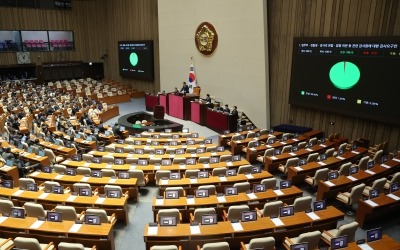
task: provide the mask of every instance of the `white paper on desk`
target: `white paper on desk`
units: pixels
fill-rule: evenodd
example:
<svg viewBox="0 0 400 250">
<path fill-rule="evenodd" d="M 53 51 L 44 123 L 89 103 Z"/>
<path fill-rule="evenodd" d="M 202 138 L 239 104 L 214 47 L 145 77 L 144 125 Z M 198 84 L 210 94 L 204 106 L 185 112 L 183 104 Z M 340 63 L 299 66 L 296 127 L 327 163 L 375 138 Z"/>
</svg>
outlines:
<svg viewBox="0 0 400 250">
<path fill-rule="evenodd" d="M 191 157 L 197 157 L 197 154 L 195 153 L 191 153 Z"/>
<path fill-rule="evenodd" d="M 168 138 L 167 141 L 172 141 L 172 139 L 170 138 Z"/>
<path fill-rule="evenodd" d="M 95 201 L 95 204 L 103 204 L 106 198 L 100 197 Z"/>
<path fill-rule="evenodd" d="M 236 143 L 241 143 L 241 141 L 239 140 L 237 140 Z"/>
<path fill-rule="evenodd" d="M 352 176 L 345 176 L 352 181 L 356 181 L 358 179 Z"/>
<path fill-rule="evenodd" d="M 233 163 L 229 161 L 230 162 L 226 162 L 226 165 L 229 166 L 233 166 Z"/>
<path fill-rule="evenodd" d="M 291 152 L 290 151 L 289 155 L 294 156 L 296 156 L 298 154 Z"/>
<path fill-rule="evenodd" d="M 30 176 L 36 176 L 41 172 L 36 171 L 32 173 L 31 172 Z"/>
<path fill-rule="evenodd" d="M 298 171 L 300 171 L 304 170 L 300 167 L 296 166 L 297 167 L 293 167 Z"/>
<path fill-rule="evenodd" d="M 85 167 L 87 167 L 91 165 L 89 164 L 91 163 L 87 162 L 82 165 Z"/>
<path fill-rule="evenodd" d="M 307 151 L 312 152 L 313 152 L 313 149 L 309 148 L 306 148 Z"/>
<path fill-rule="evenodd" d="M 202 165 L 204 166 L 202 167 L 206 168 L 210 168 L 210 165 L 207 163 Z"/>
<path fill-rule="evenodd" d="M 400 159 L 396 158 L 391 159 L 398 162 L 400 162 Z"/>
<path fill-rule="evenodd" d="M 269 157 L 273 160 L 277 160 L 277 157 L 273 156 Z"/>
<path fill-rule="evenodd" d="M 130 170 L 135 170 L 136 169 L 136 165 L 130 165 L 130 169 L 129 167 Z"/>
<path fill-rule="evenodd" d="M 109 183 L 115 183 L 117 179 L 115 178 L 110 178 L 108 182 Z"/>
<path fill-rule="evenodd" d="M 81 182 L 87 182 L 88 181 L 90 177 L 88 177 L 84 176 L 83 178 L 82 176 Z"/>
<path fill-rule="evenodd" d="M 256 151 L 256 149 L 254 148 L 248 148 L 252 151 Z"/>
<path fill-rule="evenodd" d="M 257 199 L 258 197 L 253 193 L 249 193 L 246 195 L 250 198 L 248 199 Z"/>
<path fill-rule="evenodd" d="M 216 156 L 218 154 L 215 152 L 211 152 L 212 157 L 213 156 Z"/>
<path fill-rule="evenodd" d="M 375 172 L 368 170 L 364 171 L 369 174 L 374 175 L 375 173 Z"/>
<path fill-rule="evenodd" d="M 327 164 L 321 161 L 320 161 L 316 163 L 320 164 L 318 165 L 324 166 Z"/>
<path fill-rule="evenodd" d="M 184 148 L 187 148 L 187 145 L 183 145 L 180 147 Z"/>
<path fill-rule="evenodd" d="M 382 167 L 390 169 L 388 168 L 391 168 L 391 166 L 385 164 L 381 164 Z"/>
<path fill-rule="evenodd" d="M 159 170 L 160 168 L 160 166 L 154 166 L 155 171 L 156 170 Z"/>
<path fill-rule="evenodd" d="M 201 233 L 200 228 L 199 226 L 190 226 L 190 230 L 191 234 L 200 234 Z"/>
<path fill-rule="evenodd" d="M 158 227 L 156 226 L 150 226 L 149 225 L 147 234 L 150 235 L 157 235 L 158 233 Z"/>
<path fill-rule="evenodd" d="M 42 221 L 38 220 L 37 221 L 33 223 L 30 227 L 30 229 L 37 229 L 46 221 Z"/>
<path fill-rule="evenodd" d="M 277 189 L 279 190 L 272 190 L 276 193 L 275 194 L 279 196 L 280 195 L 284 195 L 284 194 L 281 190 Z"/>
<path fill-rule="evenodd" d="M 190 183 L 192 184 L 197 183 L 197 179 L 194 179 L 190 178 Z"/>
<path fill-rule="evenodd" d="M 375 250 L 366 243 L 362 244 L 359 244 L 358 247 L 363 250 Z"/>
<path fill-rule="evenodd" d="M 320 144 L 321 147 L 328 147 L 324 144 Z"/>
<path fill-rule="evenodd" d="M 113 156 L 113 154 L 114 153 L 110 152 L 106 155 L 109 156 Z"/>
<path fill-rule="evenodd" d="M 252 179 L 255 177 L 251 174 L 247 174 L 244 176 L 248 179 Z"/>
<path fill-rule="evenodd" d="M 311 213 L 306 213 L 306 215 L 307 215 L 313 220 L 319 220 L 320 218 L 318 215 L 313 212 L 309 212 Z"/>
<path fill-rule="evenodd" d="M 335 186 L 335 184 L 330 181 L 325 181 L 324 183 L 327 185 L 331 187 L 331 186 Z"/>
<path fill-rule="evenodd" d="M 365 200 L 364 202 L 373 207 L 375 207 L 379 205 L 371 200 Z"/>
<path fill-rule="evenodd" d="M 65 164 L 69 164 L 70 162 L 70 160 L 66 160 L 62 163 Z"/>
<path fill-rule="evenodd" d="M 63 175 L 57 174 L 59 175 L 55 176 L 55 179 L 61 179 Z"/>
<path fill-rule="evenodd" d="M 291 140 L 298 142 L 296 141 L 300 141 L 299 140 L 295 138 Z"/>
<path fill-rule="evenodd" d="M 218 203 L 219 202 L 226 202 L 226 198 L 223 196 L 217 196 Z"/>
<path fill-rule="evenodd" d="M 387 196 L 397 201 L 398 199 L 399 201 L 400 197 L 397 196 L 393 194 L 388 194 Z"/>
<path fill-rule="evenodd" d="M 168 145 L 164 145 L 163 148 L 167 149 L 169 146 Z"/>
<path fill-rule="evenodd" d="M 164 203 L 164 199 L 156 199 L 155 205 L 156 204 L 158 206 L 162 206 Z"/>
<path fill-rule="evenodd" d="M 266 145 L 267 148 L 271 148 L 273 146 L 269 145 Z"/>
<path fill-rule="evenodd" d="M 355 150 L 351 151 L 353 154 L 359 154 L 359 152 L 357 151 L 353 151 Z"/>
<path fill-rule="evenodd" d="M 21 195 L 24 191 L 25 190 L 19 190 L 17 191 L 12 194 L 13 196 L 17 196 Z"/>
<path fill-rule="evenodd" d="M 112 165 L 111 164 L 108 164 L 104 167 L 107 169 L 111 169 L 112 167 Z"/>
<path fill-rule="evenodd" d="M 94 154 L 95 152 L 96 151 L 91 151 L 87 154 Z"/>
<path fill-rule="evenodd" d="M 69 230 L 70 233 L 77 233 L 80 229 L 82 226 L 82 224 L 74 224 L 74 226 L 73 224 Z"/>
<path fill-rule="evenodd" d="M 161 179 L 160 184 L 161 185 L 168 185 L 168 181 L 170 180 L 165 180 Z"/>
<path fill-rule="evenodd" d="M 335 157 L 340 160 L 344 160 L 346 158 L 339 156 Z"/>
<path fill-rule="evenodd" d="M 283 145 L 286 145 L 288 143 L 284 142 L 279 142 Z"/>
<path fill-rule="evenodd" d="M 239 223 L 241 222 L 237 222 L 235 223 L 231 223 L 232 227 L 236 233 L 236 231 L 243 231 L 243 228 L 241 224 Z"/>
<path fill-rule="evenodd" d="M 76 199 L 77 195 L 70 195 L 67 199 L 66 201 L 71 202 L 72 202 Z"/>
<path fill-rule="evenodd" d="M 180 164 L 179 167 L 179 169 L 186 169 L 186 165 Z"/>
<path fill-rule="evenodd" d="M 7 221 L 8 217 L 0 217 L 0 224 L 2 224 L 6 219 Z"/>
<path fill-rule="evenodd" d="M 275 225 L 276 226 L 283 226 L 284 224 L 281 220 L 280 218 L 272 218 L 271 220 Z"/>
<path fill-rule="evenodd" d="M 37 198 L 41 199 L 45 199 L 49 194 L 50 193 L 43 193 Z"/>
<path fill-rule="evenodd" d="M 195 199 L 193 198 L 187 198 L 186 200 L 188 205 L 194 205 L 195 203 Z"/>
<path fill-rule="evenodd" d="M 220 181 L 227 181 L 227 178 L 225 177 L 219 177 Z"/>
</svg>

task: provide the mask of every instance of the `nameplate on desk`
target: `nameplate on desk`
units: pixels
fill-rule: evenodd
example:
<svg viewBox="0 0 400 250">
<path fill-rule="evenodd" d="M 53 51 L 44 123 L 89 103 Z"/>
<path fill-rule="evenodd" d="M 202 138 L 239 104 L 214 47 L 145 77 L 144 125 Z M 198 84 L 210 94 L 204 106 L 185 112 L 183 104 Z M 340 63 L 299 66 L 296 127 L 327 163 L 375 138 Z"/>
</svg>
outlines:
<svg viewBox="0 0 400 250">
<path fill-rule="evenodd" d="M 95 201 L 95 204 L 103 204 L 106 198 L 100 197 Z"/>
<path fill-rule="evenodd" d="M 375 207 L 379 205 L 371 200 L 365 200 L 364 202 L 373 207 Z"/>
<path fill-rule="evenodd" d="M 190 178 L 190 183 L 193 184 L 197 183 L 197 179 L 193 178 L 195 179 Z"/>
<path fill-rule="evenodd" d="M 37 220 L 39 221 L 34 222 L 30 227 L 30 229 L 37 229 L 46 221 Z"/>
<path fill-rule="evenodd" d="M 238 140 L 234 142 L 238 143 L 242 143 L 241 142 L 240 140 Z"/>
<path fill-rule="evenodd" d="M 306 215 L 307 215 L 313 220 L 319 220 L 320 218 L 318 215 L 313 212 L 309 212 L 311 213 L 306 213 Z"/>
<path fill-rule="evenodd" d="M 365 171 L 365 172 L 371 175 L 374 175 L 375 173 L 375 172 L 368 170 Z"/>
<path fill-rule="evenodd" d="M 95 154 L 95 151 L 91 151 L 87 154 L 93 154 L 91 155 Z"/>
<path fill-rule="evenodd" d="M 272 218 L 271 220 L 275 225 L 276 226 L 283 226 L 284 224 L 280 218 Z"/>
<path fill-rule="evenodd" d="M 236 223 L 231 223 L 232 227 L 235 232 L 238 231 L 243 231 L 243 228 L 240 222 L 234 222 Z"/>
<path fill-rule="evenodd" d="M 312 152 L 313 152 L 313 149 L 309 148 L 306 148 L 307 151 Z"/>
<path fill-rule="evenodd" d="M 195 153 L 191 153 L 191 157 L 197 157 L 197 154 Z"/>
<path fill-rule="evenodd" d="M 201 226 L 190 226 L 190 230 L 191 234 L 201 234 L 200 227 Z"/>
<path fill-rule="evenodd" d="M 251 174 L 245 174 L 245 177 L 248 179 L 252 179 L 255 177 Z"/>
<path fill-rule="evenodd" d="M 187 148 L 187 145 L 183 145 L 180 147 L 184 148 Z"/>
<path fill-rule="evenodd" d="M 106 155 L 109 156 L 113 156 L 114 154 L 110 152 Z"/>
<path fill-rule="evenodd" d="M 335 184 L 330 181 L 325 181 L 324 183 L 330 187 L 335 186 Z"/>
<path fill-rule="evenodd" d="M 320 161 L 316 163 L 320 164 L 318 165 L 324 166 L 327 164 L 321 161 Z"/>
<path fill-rule="evenodd" d="M 154 166 L 154 170 L 159 170 L 160 168 L 159 164 L 158 166 Z"/>
<path fill-rule="evenodd" d="M 388 168 L 391 168 L 391 166 L 385 164 L 381 164 L 382 167 L 390 169 Z"/>
<path fill-rule="evenodd" d="M 187 198 L 186 201 L 188 205 L 194 205 L 195 203 L 195 199 L 193 198 Z"/>
<path fill-rule="evenodd" d="M 277 160 L 278 158 L 274 156 L 269 157 L 273 160 Z"/>
<path fill-rule="evenodd" d="M 147 234 L 150 235 L 157 235 L 158 233 L 158 226 L 150 226 L 149 225 Z"/>
<path fill-rule="evenodd" d="M 66 201 L 71 202 L 72 202 L 76 199 L 77 195 L 70 195 L 67 199 Z"/>
<path fill-rule="evenodd" d="M 55 179 L 60 179 L 64 176 L 59 174 L 56 176 L 55 175 Z"/>
<path fill-rule="evenodd" d="M 247 195 L 249 199 L 257 199 L 258 197 L 253 193 L 248 193 Z"/>
<path fill-rule="evenodd" d="M 252 151 L 256 151 L 256 149 L 254 148 L 248 148 Z"/>
<path fill-rule="evenodd" d="M 40 174 L 40 172 L 36 171 L 32 173 L 28 176 L 36 176 Z"/>
<path fill-rule="evenodd" d="M 211 152 L 211 155 L 214 156 L 219 155 L 215 152 Z"/>
<path fill-rule="evenodd" d="M 210 165 L 207 163 L 202 165 L 204 166 L 202 167 L 206 168 L 210 168 Z"/>
<path fill-rule="evenodd" d="M 225 163 L 227 164 L 225 165 L 229 166 L 233 166 L 233 163 L 230 161 L 229 161 Z"/>
<path fill-rule="evenodd" d="M 174 158 L 175 156 L 175 154 L 169 154 L 170 158 Z"/>
<path fill-rule="evenodd" d="M 300 167 L 296 166 L 297 167 L 293 167 L 298 171 L 300 171 L 304 170 Z"/>
<path fill-rule="evenodd" d="M 17 196 L 21 195 L 24 191 L 25 190 L 19 190 L 15 192 L 11 195 L 13 196 Z"/>
<path fill-rule="evenodd" d="M 374 248 L 373 248 L 366 243 L 362 243 L 364 244 L 359 244 L 358 247 L 362 250 L 374 250 Z"/>
<path fill-rule="evenodd" d="M 275 194 L 279 196 L 280 195 L 284 195 L 284 194 L 281 190 L 277 189 L 278 190 L 273 190 Z"/>
<path fill-rule="evenodd" d="M 180 164 L 179 167 L 179 169 L 186 169 L 186 165 L 184 164 Z"/>
<path fill-rule="evenodd" d="M 151 139 L 146 139 L 147 142 L 151 142 Z"/>
<path fill-rule="evenodd" d="M 70 162 L 70 160 L 65 160 L 65 161 L 61 163 L 63 164 L 69 164 Z"/>
<path fill-rule="evenodd" d="M 300 141 L 298 139 L 294 138 L 291 140 L 298 142 L 296 141 Z"/>
<path fill-rule="evenodd" d="M 79 231 L 81 228 L 83 224 L 74 224 L 74 226 L 73 224 L 69 230 L 70 233 L 75 233 L 79 232 Z"/>
<path fill-rule="evenodd" d="M 337 156 L 336 158 L 340 160 L 345 160 L 345 158 L 341 156 Z"/>
<path fill-rule="evenodd" d="M 115 183 L 117 179 L 115 178 L 110 178 L 108 182 L 109 183 Z"/>
<path fill-rule="evenodd" d="M 324 144 L 320 144 L 321 147 L 328 147 Z"/>
<path fill-rule="evenodd" d="M 169 180 L 165 180 L 161 179 L 160 181 L 160 185 L 168 185 Z"/>
<path fill-rule="evenodd" d="M 349 180 L 353 181 L 357 181 L 358 179 L 352 176 L 346 176 Z"/>
<path fill-rule="evenodd" d="M 136 165 L 130 165 L 129 171 L 130 170 L 135 170 L 136 169 Z"/>
<path fill-rule="evenodd" d="M 0 217 L 0 224 L 2 224 L 6 219 L 7 221 L 8 217 Z"/>
<path fill-rule="evenodd" d="M 170 147 L 168 145 L 164 145 L 163 147 L 164 149 L 168 149 Z"/>
<path fill-rule="evenodd" d="M 83 178 L 82 176 L 81 182 L 87 182 L 88 181 L 90 177 L 88 177 L 84 176 Z"/>
<path fill-rule="evenodd" d="M 351 153 L 355 154 L 359 154 L 359 152 L 357 151 L 353 151 L 355 150 L 351 151 Z"/>
<path fill-rule="evenodd" d="M 164 205 L 164 199 L 156 199 L 155 205 L 157 206 L 161 206 Z"/>
<path fill-rule="evenodd" d="M 61 150 L 65 149 L 63 148 L 65 147 L 60 146 L 56 149 Z"/>
<path fill-rule="evenodd" d="M 227 178 L 223 176 L 224 177 L 219 177 L 219 180 L 222 181 L 227 181 Z"/>
<path fill-rule="evenodd" d="M 296 156 L 298 154 L 291 152 L 290 151 L 289 155 L 294 156 Z"/>
<path fill-rule="evenodd" d="M 288 144 L 285 142 L 280 142 L 280 144 L 284 145 Z"/>
<path fill-rule="evenodd" d="M 37 198 L 41 199 L 45 199 L 50 193 L 43 193 Z"/>
<path fill-rule="evenodd" d="M 82 165 L 85 167 L 87 167 L 91 165 L 89 164 L 91 163 L 87 162 Z"/>
<path fill-rule="evenodd" d="M 270 145 L 266 145 L 267 148 L 272 148 L 272 146 Z"/>
<path fill-rule="evenodd" d="M 217 196 L 218 203 L 219 202 L 226 202 L 226 200 L 225 196 Z"/>
<path fill-rule="evenodd" d="M 0 168 L 1 171 L 7 171 L 12 168 L 9 166 L 4 166 Z"/>
<path fill-rule="evenodd" d="M 400 200 L 400 197 L 397 196 L 391 193 L 392 194 L 387 194 L 388 197 L 397 201 L 398 200 Z"/>
<path fill-rule="evenodd" d="M 391 159 L 398 162 L 400 162 L 400 159 L 396 158 Z"/>
</svg>

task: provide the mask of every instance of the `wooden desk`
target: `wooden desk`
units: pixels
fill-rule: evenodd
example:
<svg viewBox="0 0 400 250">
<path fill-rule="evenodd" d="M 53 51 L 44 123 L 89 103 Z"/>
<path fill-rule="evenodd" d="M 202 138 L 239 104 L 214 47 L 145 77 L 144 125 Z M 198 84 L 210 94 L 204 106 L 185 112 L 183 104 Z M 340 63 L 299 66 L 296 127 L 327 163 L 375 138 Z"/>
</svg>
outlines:
<svg viewBox="0 0 400 250">
<path fill-rule="evenodd" d="M 358 206 L 355 219 L 359 224 L 360 227 L 364 228 L 366 222 L 380 217 L 390 216 L 392 214 L 396 213 L 396 217 L 400 209 L 400 191 L 397 191 L 391 194 L 381 194 L 380 196 L 370 200 L 376 204 L 372 205 L 367 202 L 369 201 L 359 200 Z"/>
<path fill-rule="evenodd" d="M 157 138 L 159 139 L 153 138 L 143 137 L 139 138 L 135 137 L 130 137 L 125 140 L 132 143 L 135 141 L 140 141 L 143 143 L 150 143 L 156 141 L 163 144 L 168 143 L 172 141 L 176 141 L 179 143 L 177 144 L 187 143 L 188 140 L 192 140 L 195 141 L 195 144 L 200 144 L 198 143 L 204 142 L 205 138 L 203 137 L 196 138 L 182 137 L 178 138 L 180 139 L 164 138 Z"/>
<path fill-rule="evenodd" d="M 234 154 L 241 153 L 244 146 L 245 148 L 251 140 L 252 141 L 256 139 L 260 141 L 267 141 L 272 135 L 278 137 L 282 136 L 280 132 L 275 132 L 272 134 L 261 135 L 260 137 L 256 138 L 246 138 L 242 140 L 237 140 L 235 141 L 231 140 L 231 152 Z M 263 149 L 264 151 L 269 147 L 267 147 L 264 145 L 262 145 L 261 147 L 260 145 L 260 149 L 256 148 L 257 151 L 261 153 Z M 261 148 L 264 146 L 266 148 Z"/>
<path fill-rule="evenodd" d="M 367 153 L 367 149 L 358 147 L 355 151 L 346 151 L 342 156 L 338 157 L 330 157 L 323 161 L 315 162 L 311 162 L 299 167 L 295 167 L 291 166 L 288 169 L 288 179 L 291 180 L 293 184 L 303 183 L 305 178 L 308 176 L 314 176 L 315 172 L 319 169 L 324 168 L 328 168 L 332 170 L 339 168 L 340 165 L 349 162 L 354 162 L 363 156 Z"/>
<path fill-rule="evenodd" d="M 370 242 L 366 243 L 373 249 L 390 249 L 394 250 L 396 249 L 400 249 L 400 243 L 397 241 L 386 235 L 382 235 L 382 239 L 377 241 Z M 348 247 L 342 249 L 349 250 L 359 250 L 361 249 L 357 244 L 356 242 L 350 242 L 352 243 L 348 243 Z"/>
<path fill-rule="evenodd" d="M 220 134 L 218 140 L 219 140 L 218 142 L 220 146 L 228 146 L 227 142 L 231 140 L 234 135 L 242 135 L 246 136 L 249 132 L 260 132 L 260 129 L 256 128 L 252 130 L 247 130 L 239 132 L 231 133 L 224 135 L 225 134 Z"/>
<path fill-rule="evenodd" d="M 2 175 L 6 175 L 10 177 L 13 181 L 14 182 L 14 186 L 18 186 L 19 184 L 19 175 L 18 168 L 14 166 L 10 166 L 2 165 L 4 166 L 0 167 L 0 172 Z"/>
<path fill-rule="evenodd" d="M 65 158 L 72 158 L 75 152 L 75 149 L 62 146 L 63 145 L 56 145 L 52 143 L 41 140 L 39 143 L 40 145 L 53 151 L 55 155 L 60 155 L 64 157 Z"/>
<path fill-rule="evenodd" d="M 115 104 L 125 102 L 130 102 L 131 96 L 129 93 L 126 93 L 126 94 L 110 96 L 105 97 L 101 98 L 98 98 L 99 101 L 107 103 L 108 105 L 113 104 Z"/>
<path fill-rule="evenodd" d="M 346 192 L 352 187 L 361 183 L 365 183 L 367 185 L 374 181 L 376 179 L 383 177 L 385 177 L 391 173 L 398 171 L 400 166 L 400 158 L 395 158 L 388 161 L 382 167 L 379 163 L 369 170 L 371 172 L 360 171 L 350 177 L 356 179 L 351 179 L 347 176 L 339 176 L 339 178 L 329 182 L 325 182 L 319 181 L 318 186 L 316 200 L 328 199 L 336 196 L 338 192 Z"/>
<path fill-rule="evenodd" d="M 328 209 L 315 212 L 320 218 L 314 221 L 304 212 L 300 212 L 296 213 L 292 216 L 280 218 L 284 225 L 282 226 L 276 226 L 269 217 L 260 218 L 256 221 L 246 222 L 240 222 L 243 230 L 239 231 L 235 231 L 229 221 L 223 222 L 219 222 L 213 225 L 199 225 L 200 230 L 200 234 L 191 234 L 190 224 L 186 223 L 171 227 L 167 226 L 158 226 L 156 235 L 149 234 L 149 225 L 146 225 L 144 232 L 144 240 L 146 243 L 146 250 L 152 246 L 158 244 L 175 244 L 182 245 L 184 249 L 196 249 L 196 246 L 211 242 L 226 241 L 229 243 L 231 249 L 239 249 L 240 245 L 240 241 L 248 242 L 253 238 L 272 236 L 278 241 L 282 241 L 285 236 L 290 237 L 298 236 L 299 234 L 304 233 L 305 227 L 307 231 L 322 230 L 328 230 L 336 227 L 338 219 L 344 219 L 344 214 L 339 210 L 334 207 L 330 206 L 326 208 Z"/>
<path fill-rule="evenodd" d="M 136 145 L 126 144 L 112 143 L 107 146 L 111 146 L 123 148 L 138 148 L 143 149 L 148 148 L 159 149 L 163 149 L 165 150 L 169 148 L 175 149 L 179 149 L 181 148 L 185 149 L 204 148 L 211 147 L 215 147 L 218 145 L 214 144 L 205 144 L 185 145 L 180 144 L 176 145 L 160 145 L 156 146 L 152 145 L 151 146 L 145 145 Z"/>
<path fill-rule="evenodd" d="M 32 237 L 37 239 L 41 242 L 53 242 L 57 245 L 64 241 L 81 243 L 85 245 L 96 245 L 97 249 L 104 250 L 115 249 L 114 234 L 112 224 L 90 225 L 82 224 L 80 228 L 75 232 L 71 230 L 75 223 L 76 222 L 71 221 L 55 222 L 43 221 L 43 223 L 37 227 L 33 227 L 38 220 L 37 218 L 27 217 L 25 219 L 11 218 L 8 217 L 0 223 L 0 227 L 3 237 L 12 238 L 19 237 L 22 233 L 24 237 Z"/>
<path fill-rule="evenodd" d="M 100 113 L 98 115 L 102 122 L 105 122 L 109 120 L 114 117 L 118 116 L 119 114 L 119 106 L 115 105 L 111 106 L 113 107 L 109 107 L 105 112 L 104 110 Z"/>
</svg>

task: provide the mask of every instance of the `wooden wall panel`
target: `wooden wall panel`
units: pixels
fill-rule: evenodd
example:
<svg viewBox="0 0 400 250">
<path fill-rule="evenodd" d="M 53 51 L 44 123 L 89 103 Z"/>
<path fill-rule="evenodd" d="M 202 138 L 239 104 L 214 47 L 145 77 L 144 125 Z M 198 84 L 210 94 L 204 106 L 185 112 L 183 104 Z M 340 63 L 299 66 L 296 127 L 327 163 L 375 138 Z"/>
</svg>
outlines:
<svg viewBox="0 0 400 250">
<path fill-rule="evenodd" d="M 370 139 L 372 145 L 386 140 L 390 140 L 389 150 L 400 146 L 400 126 L 392 125 L 369 120 L 356 118 L 288 105 L 288 92 L 290 83 L 293 37 L 310 36 L 310 37 L 325 36 L 400 36 L 400 11 L 399 0 L 278 0 L 267 0 L 268 4 L 270 75 L 271 126 L 283 123 L 290 123 L 302 126 L 308 126 L 322 130 L 329 134 L 341 132 L 343 136 L 353 139 L 362 137 Z M 334 121 L 334 125 L 329 124 Z"/>
</svg>

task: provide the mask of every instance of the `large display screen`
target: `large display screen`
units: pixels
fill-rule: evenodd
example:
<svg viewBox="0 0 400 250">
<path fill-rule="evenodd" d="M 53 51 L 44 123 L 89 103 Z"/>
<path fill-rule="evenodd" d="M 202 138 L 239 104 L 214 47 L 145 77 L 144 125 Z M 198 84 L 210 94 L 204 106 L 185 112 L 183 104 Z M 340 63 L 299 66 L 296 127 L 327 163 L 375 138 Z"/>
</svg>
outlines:
<svg viewBox="0 0 400 250">
<path fill-rule="evenodd" d="M 348 37 L 346 38 L 294 38 L 291 79 L 289 100 L 290 104 L 374 120 L 389 123 L 400 124 L 399 100 L 400 80 L 400 37 Z"/>
<path fill-rule="evenodd" d="M 153 41 L 118 41 L 119 59 L 119 63 L 120 75 L 123 77 L 140 80 L 153 81 L 154 79 Z"/>
</svg>

